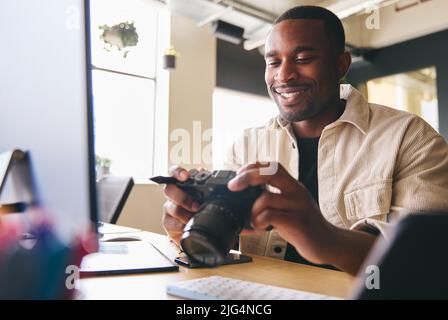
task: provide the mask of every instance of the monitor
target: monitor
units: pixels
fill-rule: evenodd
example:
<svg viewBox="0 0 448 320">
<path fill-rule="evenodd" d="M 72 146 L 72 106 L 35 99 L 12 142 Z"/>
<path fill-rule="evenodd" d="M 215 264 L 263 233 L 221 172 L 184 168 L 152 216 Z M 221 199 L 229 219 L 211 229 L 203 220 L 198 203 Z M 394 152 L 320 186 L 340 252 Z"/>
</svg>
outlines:
<svg viewBox="0 0 448 320">
<path fill-rule="evenodd" d="M 97 217 L 96 190 L 93 137 L 92 108 L 88 19 L 89 0 L 15 0 L 0 2 L 0 28 L 5 31 L 2 35 L 3 48 L 0 53 L 0 153 L 18 149 L 29 152 L 31 168 L 37 203 L 45 208 L 45 212 L 56 227 L 57 232 L 62 238 L 69 239 L 96 224 Z"/>
<path fill-rule="evenodd" d="M 0 2 L 0 28 L 5 31 L 2 39 L 6 45 L 0 52 L 0 154 L 5 154 L 8 160 L 11 150 L 23 150 L 30 161 L 33 190 L 35 194 L 33 201 L 37 203 L 54 223 L 56 233 L 64 240 L 68 241 L 92 229 L 97 230 L 98 217 L 93 136 L 93 124 L 89 24 L 89 0 L 15 0 Z M 100 241 L 99 252 L 92 253 L 83 258 L 80 271 L 84 276 L 102 274 L 135 273 L 161 271 L 177 271 L 178 267 L 147 241 L 138 237 L 132 242 L 127 237 L 108 235 L 108 239 Z M 132 179 L 118 180 L 111 178 L 107 180 L 116 186 L 108 199 L 119 199 L 110 206 L 113 212 L 110 222 L 117 218 L 132 186 Z M 0 172 L 11 171 L 9 165 L 0 166 Z"/>
</svg>

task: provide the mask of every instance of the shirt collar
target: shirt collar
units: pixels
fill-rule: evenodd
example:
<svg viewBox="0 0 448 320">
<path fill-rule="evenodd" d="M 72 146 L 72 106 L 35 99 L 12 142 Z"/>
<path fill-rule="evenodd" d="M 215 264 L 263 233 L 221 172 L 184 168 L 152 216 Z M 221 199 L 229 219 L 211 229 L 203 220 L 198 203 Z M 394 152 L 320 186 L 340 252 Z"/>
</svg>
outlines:
<svg viewBox="0 0 448 320">
<path fill-rule="evenodd" d="M 352 86 L 348 84 L 342 84 L 340 87 L 340 98 L 346 101 L 346 107 L 344 112 L 340 118 L 326 127 L 327 128 L 336 126 L 342 123 L 349 123 L 353 125 L 358 129 L 364 134 L 366 134 L 368 128 L 369 118 L 369 105 L 367 101 L 358 90 L 357 90 Z M 271 124 L 273 128 L 281 128 L 290 129 L 290 123 L 284 120 L 278 115 Z"/>
<path fill-rule="evenodd" d="M 340 118 L 334 122 L 334 125 L 345 122 L 353 125 L 359 129 L 365 135 L 368 129 L 369 119 L 369 105 L 367 101 L 360 92 L 350 85 L 345 84 L 340 86 L 340 95 L 341 99 L 346 100 L 346 107 L 344 112 Z"/>
</svg>

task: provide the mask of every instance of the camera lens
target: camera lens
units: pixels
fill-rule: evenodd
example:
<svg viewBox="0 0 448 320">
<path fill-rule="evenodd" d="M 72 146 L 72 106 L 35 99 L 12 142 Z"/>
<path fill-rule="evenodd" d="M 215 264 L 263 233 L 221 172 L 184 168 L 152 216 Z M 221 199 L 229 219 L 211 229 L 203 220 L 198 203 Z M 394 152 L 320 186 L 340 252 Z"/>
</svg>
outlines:
<svg viewBox="0 0 448 320">
<path fill-rule="evenodd" d="M 230 251 L 235 245 L 238 235 L 241 231 L 244 224 L 241 215 L 236 215 L 224 200 L 219 199 L 211 199 L 205 203 L 200 211 L 196 213 L 185 227 L 181 242 L 182 248 L 189 257 L 198 263 L 211 267 L 221 264 Z"/>
<path fill-rule="evenodd" d="M 225 257 L 217 247 L 217 246 L 210 241 L 210 238 L 201 233 L 196 230 L 191 232 L 189 231 L 185 232 L 184 237 L 182 241 L 182 247 L 189 257 L 195 261 L 193 262 L 199 263 L 203 265 L 212 267 L 218 265 L 220 265 Z"/>
</svg>

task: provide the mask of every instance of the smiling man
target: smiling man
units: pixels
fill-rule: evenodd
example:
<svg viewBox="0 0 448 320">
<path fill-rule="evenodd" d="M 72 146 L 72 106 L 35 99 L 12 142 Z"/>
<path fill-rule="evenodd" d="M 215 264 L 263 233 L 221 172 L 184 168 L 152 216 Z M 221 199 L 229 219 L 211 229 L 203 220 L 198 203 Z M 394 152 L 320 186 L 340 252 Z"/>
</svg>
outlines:
<svg viewBox="0 0 448 320">
<path fill-rule="evenodd" d="M 383 106 L 369 104 L 359 92 L 349 85 L 339 85 L 351 65 L 350 53 L 345 52 L 345 36 L 341 22 L 334 14 L 324 8 L 309 6 L 300 6 L 289 10 L 278 18 L 265 42 L 265 81 L 270 95 L 279 108 L 279 115 L 263 127 L 247 129 L 230 150 L 226 163 L 226 169 L 239 170 L 236 178 L 229 183 L 229 189 L 237 191 L 252 185 L 268 185 L 272 187 L 259 197 L 252 208 L 252 224 L 258 233 L 245 233 L 240 240 L 241 252 L 268 256 L 298 262 L 330 265 L 355 275 L 379 234 L 387 237 L 388 224 L 401 216 L 414 212 L 439 211 L 448 209 L 448 147 L 444 139 L 419 117 Z M 164 190 L 169 199 L 165 205 L 164 224 L 167 233 L 177 242 L 180 238 L 183 227 L 199 207 L 179 189 L 171 185 Z M 188 179 L 188 172 L 176 167 L 171 174 L 180 180 Z M 266 161 L 277 171 L 265 171 Z M 263 231 L 272 226 L 272 231 Z"/>
<path fill-rule="evenodd" d="M 310 131 L 310 124 L 324 123 L 338 118 L 344 109 L 340 101 L 339 84 L 340 79 L 345 75 L 351 62 L 350 54 L 344 52 L 344 33 L 339 20 L 329 20 L 332 16 L 328 12 L 327 22 L 317 19 L 288 19 L 293 17 L 293 12 L 286 13 L 278 19 L 274 27 L 267 37 L 265 48 L 266 71 L 265 78 L 269 94 L 278 106 L 282 119 L 294 123 L 294 127 L 300 128 L 304 131 L 300 136 L 319 136 L 322 128 L 317 127 Z"/>
</svg>

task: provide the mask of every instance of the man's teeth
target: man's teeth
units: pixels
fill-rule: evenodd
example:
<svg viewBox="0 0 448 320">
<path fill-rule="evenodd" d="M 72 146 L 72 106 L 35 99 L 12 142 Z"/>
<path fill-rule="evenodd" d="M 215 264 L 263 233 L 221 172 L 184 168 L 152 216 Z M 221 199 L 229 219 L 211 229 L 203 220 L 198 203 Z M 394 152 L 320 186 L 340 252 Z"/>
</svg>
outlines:
<svg viewBox="0 0 448 320">
<path fill-rule="evenodd" d="M 282 97 L 287 98 L 291 98 L 299 95 L 305 92 L 308 89 L 303 89 L 301 90 L 292 92 L 284 93 L 279 93 Z"/>
<path fill-rule="evenodd" d="M 281 96 L 287 98 L 289 98 L 300 95 L 302 93 L 300 92 L 294 92 L 290 93 L 281 93 Z"/>
</svg>

